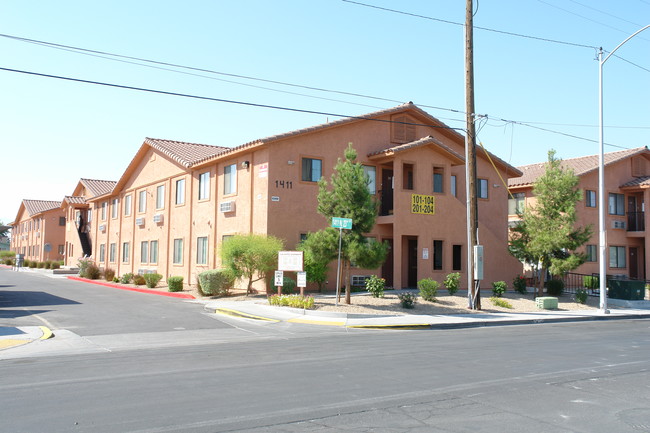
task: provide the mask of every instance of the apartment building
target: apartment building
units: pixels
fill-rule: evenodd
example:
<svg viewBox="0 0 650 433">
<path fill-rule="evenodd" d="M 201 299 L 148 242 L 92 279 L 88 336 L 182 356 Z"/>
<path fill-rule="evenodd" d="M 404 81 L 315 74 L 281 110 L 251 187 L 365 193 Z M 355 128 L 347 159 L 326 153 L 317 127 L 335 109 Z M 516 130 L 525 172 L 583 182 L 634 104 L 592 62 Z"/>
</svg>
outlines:
<svg viewBox="0 0 650 433">
<path fill-rule="evenodd" d="M 65 252 L 65 215 L 61 208 L 61 201 L 36 200 L 24 199 L 21 203 L 15 220 L 9 224 L 12 228 L 11 245 L 11 250 L 19 254 L 23 254 L 25 259 L 38 261 L 57 260 L 63 260 Z"/>
<path fill-rule="evenodd" d="M 393 287 L 413 287 L 419 279 L 430 277 L 440 281 L 450 272 L 465 274 L 467 248 L 464 143 L 464 136 L 410 103 L 355 118 L 348 118 L 257 140 L 231 148 L 148 138 L 144 142 L 112 191 L 86 199 L 92 211 L 92 256 L 101 267 L 111 267 L 118 273 L 158 272 L 165 276 L 183 276 L 186 283 L 195 284 L 198 273 L 219 266 L 218 249 L 224 239 L 239 233 L 257 233 L 274 235 L 284 240 L 286 249 L 294 249 L 307 234 L 329 226 L 330 222 L 316 212 L 318 187 L 317 182 L 323 175 L 328 180 L 349 142 L 355 148 L 370 180 L 369 188 L 382 204 L 374 230 L 366 236 L 391 244 L 390 256 L 380 270 L 353 269 L 356 278 L 379 273 Z M 485 284 L 500 280 L 510 281 L 520 269 L 520 264 L 507 252 L 507 179 L 522 175 L 519 170 L 486 151 L 478 150 L 479 240 L 485 248 Z M 332 290 L 335 284 L 334 269 L 326 286 Z"/>
<path fill-rule="evenodd" d="M 73 267 L 76 266 L 80 258 L 92 256 L 92 218 L 93 214 L 89 206 L 88 200 L 100 195 L 110 193 L 116 185 L 117 181 L 110 181 L 81 178 L 70 196 L 65 196 L 61 204 L 61 208 L 66 216 L 65 233 L 65 250 L 64 265 Z"/>
<path fill-rule="evenodd" d="M 649 241 L 645 229 L 648 225 L 645 203 L 650 201 L 650 152 L 645 146 L 633 149 L 613 152 L 604 154 L 605 197 L 606 203 L 605 221 L 607 258 L 606 271 L 607 275 L 619 275 L 637 279 L 646 279 L 650 268 L 650 257 L 646 256 Z M 563 166 L 572 169 L 579 178 L 579 187 L 583 192 L 583 199 L 577 206 L 577 225 L 582 226 L 592 225 L 593 229 L 592 237 L 584 248 L 589 259 L 574 272 L 588 275 L 599 272 L 598 179 L 598 155 L 562 160 Z M 518 167 L 524 175 L 509 180 L 509 188 L 514 197 L 509 200 L 509 222 L 514 225 L 518 219 L 517 211 L 534 204 L 533 184 L 545 171 L 545 162 Z"/>
</svg>

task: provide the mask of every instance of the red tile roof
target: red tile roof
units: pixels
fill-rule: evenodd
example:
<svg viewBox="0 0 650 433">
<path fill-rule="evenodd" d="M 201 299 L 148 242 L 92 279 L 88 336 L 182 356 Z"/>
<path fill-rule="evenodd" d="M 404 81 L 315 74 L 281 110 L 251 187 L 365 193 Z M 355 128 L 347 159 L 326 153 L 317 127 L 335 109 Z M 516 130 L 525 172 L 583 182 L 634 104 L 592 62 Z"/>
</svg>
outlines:
<svg viewBox="0 0 650 433">
<path fill-rule="evenodd" d="M 546 167 L 546 162 L 517 167 L 523 172 L 523 176 L 511 179 L 507 182 L 509 187 L 516 187 L 529 186 L 535 183 L 540 176 L 544 174 Z M 598 169 L 598 154 L 588 156 L 562 160 L 562 167 L 571 168 L 578 177 Z M 637 148 L 613 152 L 604 154 L 604 162 L 606 166 L 638 154 L 645 153 L 650 155 L 650 151 L 645 147 Z"/>
<path fill-rule="evenodd" d="M 61 201 L 34 200 L 29 199 L 24 199 L 23 203 L 30 217 L 32 217 L 40 213 L 50 210 L 60 208 L 61 204 Z"/>
<path fill-rule="evenodd" d="M 105 194 L 111 192 L 115 186 L 117 182 L 113 181 L 90 179 L 81 178 L 80 181 L 86 188 L 91 195 L 93 197 Z"/>
<path fill-rule="evenodd" d="M 146 138 L 145 143 L 171 158 L 175 161 L 187 168 L 191 167 L 196 164 L 212 157 L 230 150 L 230 148 L 193 143 L 151 138 Z"/>
<path fill-rule="evenodd" d="M 388 156 L 399 152 L 418 147 L 428 145 L 434 145 L 442 149 L 453 156 L 463 164 L 465 160 L 464 157 L 432 136 L 427 136 L 411 142 L 391 147 L 381 150 L 373 152 L 368 154 L 368 157 L 379 155 L 384 155 Z"/>
<path fill-rule="evenodd" d="M 86 204 L 86 201 L 84 197 L 76 196 L 65 196 L 63 201 L 72 204 Z"/>
</svg>

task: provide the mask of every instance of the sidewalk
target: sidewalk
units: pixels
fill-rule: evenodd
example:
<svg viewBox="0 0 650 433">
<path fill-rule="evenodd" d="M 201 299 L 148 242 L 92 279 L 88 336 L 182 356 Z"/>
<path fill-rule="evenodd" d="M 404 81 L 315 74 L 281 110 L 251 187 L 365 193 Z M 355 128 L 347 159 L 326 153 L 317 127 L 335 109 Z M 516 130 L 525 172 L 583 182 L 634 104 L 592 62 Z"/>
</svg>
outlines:
<svg viewBox="0 0 650 433">
<path fill-rule="evenodd" d="M 0 350 L 7 349 L 23 345 L 39 339 L 43 340 L 52 338 L 54 335 L 50 329 L 44 326 L 7 327 L 0 327 Z"/>
<path fill-rule="evenodd" d="M 245 319 L 275 322 L 283 322 L 356 328 L 381 329 L 452 329 L 478 327 L 530 324 L 606 320 L 637 319 L 650 319 L 650 310 L 646 309 L 613 308 L 609 309 L 609 314 L 603 314 L 598 310 L 561 311 L 543 310 L 537 312 L 515 313 L 479 313 L 436 315 L 366 315 L 316 311 L 266 305 L 262 301 L 209 301 L 204 307 L 206 311 L 217 314 L 228 315 Z"/>
</svg>

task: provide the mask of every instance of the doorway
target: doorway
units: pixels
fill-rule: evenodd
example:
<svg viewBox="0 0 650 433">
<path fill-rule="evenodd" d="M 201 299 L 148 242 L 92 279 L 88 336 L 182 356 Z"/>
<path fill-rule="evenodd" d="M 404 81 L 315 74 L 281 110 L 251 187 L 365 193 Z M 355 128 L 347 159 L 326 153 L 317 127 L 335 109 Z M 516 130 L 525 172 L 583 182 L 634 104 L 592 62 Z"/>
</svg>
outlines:
<svg viewBox="0 0 650 433">
<path fill-rule="evenodd" d="M 418 263 L 418 244 L 417 237 L 412 238 L 408 238 L 407 243 L 407 288 L 413 288 L 417 287 Z"/>
<path fill-rule="evenodd" d="M 393 238 L 386 238 L 382 240 L 388 243 L 389 248 L 387 256 L 385 261 L 382 265 L 382 269 L 381 270 L 382 274 L 382 278 L 384 278 L 386 287 L 390 287 L 393 288 L 394 268 L 393 242 Z"/>
<path fill-rule="evenodd" d="M 638 247 L 629 247 L 629 277 L 632 279 L 638 279 L 639 275 L 638 274 Z"/>
</svg>

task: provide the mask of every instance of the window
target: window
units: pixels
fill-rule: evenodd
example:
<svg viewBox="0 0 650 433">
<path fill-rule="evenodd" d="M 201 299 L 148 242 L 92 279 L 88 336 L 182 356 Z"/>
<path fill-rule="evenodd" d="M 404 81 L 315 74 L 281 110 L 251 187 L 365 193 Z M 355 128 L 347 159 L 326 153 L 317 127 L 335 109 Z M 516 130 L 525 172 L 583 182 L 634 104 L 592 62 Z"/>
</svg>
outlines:
<svg viewBox="0 0 650 433">
<path fill-rule="evenodd" d="M 443 241 L 439 240 L 434 240 L 433 245 L 433 270 L 443 270 Z"/>
<path fill-rule="evenodd" d="M 235 235 L 223 235 L 222 238 L 222 243 L 226 242 L 226 241 L 234 236 Z"/>
<path fill-rule="evenodd" d="M 624 194 L 609 193 L 609 215 L 625 215 L 624 203 L 625 199 Z"/>
<path fill-rule="evenodd" d="M 142 213 L 146 212 L 146 198 L 147 194 L 146 190 L 145 190 L 138 192 L 138 213 Z"/>
<path fill-rule="evenodd" d="M 586 189 L 585 194 L 586 207 L 590 207 L 594 208 L 597 207 L 596 191 L 591 190 L 587 190 Z"/>
<path fill-rule="evenodd" d="M 433 172 L 433 192 L 436 193 L 443 193 L 444 191 L 443 183 L 444 175 L 444 168 L 440 167 L 434 167 Z"/>
<path fill-rule="evenodd" d="M 123 263 L 127 263 L 129 262 L 130 254 L 130 243 L 128 242 L 124 242 L 122 245 L 122 261 Z"/>
<path fill-rule="evenodd" d="M 462 269 L 462 245 L 453 245 L 452 248 L 452 270 L 457 271 L 461 271 Z"/>
<path fill-rule="evenodd" d="M 185 179 L 180 179 L 175 182 L 175 191 L 176 189 L 175 197 L 175 203 L 176 205 L 180 205 L 184 204 L 185 198 Z"/>
<path fill-rule="evenodd" d="M 130 195 L 128 195 L 124 197 L 124 215 L 126 216 L 130 216 L 132 211 L 132 196 Z"/>
<path fill-rule="evenodd" d="M 456 175 L 452 175 L 450 179 L 450 192 L 452 196 L 457 197 L 457 179 Z"/>
<path fill-rule="evenodd" d="M 64 255 L 65 251 L 65 246 L 63 245 L 58 245 L 58 254 L 60 255 Z"/>
<path fill-rule="evenodd" d="M 118 208 L 119 200 L 118 198 L 114 198 L 113 200 L 112 198 L 111 209 L 111 217 L 112 219 L 116 219 L 118 215 Z"/>
<path fill-rule="evenodd" d="M 156 209 L 163 209 L 164 207 L 165 191 L 165 185 L 159 185 L 156 189 Z"/>
<path fill-rule="evenodd" d="M 368 187 L 370 194 L 376 194 L 376 167 L 372 166 L 367 166 L 363 166 L 364 173 L 368 178 Z"/>
<path fill-rule="evenodd" d="M 64 217 L 59 217 L 59 226 L 65 226 L 66 222 L 66 218 Z"/>
<path fill-rule="evenodd" d="M 92 216 L 93 214 L 92 209 L 88 209 L 87 214 L 87 221 L 89 224 L 92 220 Z"/>
<path fill-rule="evenodd" d="M 414 164 L 403 164 L 403 174 L 402 185 L 403 189 L 408 190 L 414 190 Z"/>
<path fill-rule="evenodd" d="M 99 249 L 99 260 L 100 262 L 104 262 L 105 260 L 105 244 L 100 244 Z"/>
<path fill-rule="evenodd" d="M 107 202 L 102 202 L 101 205 L 101 220 L 104 221 L 106 220 L 107 212 Z"/>
<path fill-rule="evenodd" d="M 232 194 L 236 194 L 237 180 L 237 168 L 236 164 L 232 164 L 224 167 L 224 192 L 223 190 L 224 195 Z"/>
<path fill-rule="evenodd" d="M 141 263 L 148 263 L 149 242 L 147 241 L 141 241 L 140 260 Z"/>
<path fill-rule="evenodd" d="M 151 240 L 149 244 L 150 251 L 149 258 L 149 262 L 152 264 L 157 264 L 158 260 L 158 241 L 156 240 Z"/>
<path fill-rule="evenodd" d="M 111 243 L 109 246 L 109 262 L 114 263 L 116 262 L 116 245 L 115 243 Z"/>
<path fill-rule="evenodd" d="M 302 158 L 302 181 L 315 182 L 321 179 L 322 173 L 322 160 L 318 159 L 306 158 Z"/>
<path fill-rule="evenodd" d="M 512 194 L 511 198 L 508 199 L 508 214 L 513 215 L 517 214 L 521 214 L 524 210 L 525 204 L 525 193 L 516 193 Z"/>
<path fill-rule="evenodd" d="M 210 172 L 206 172 L 199 175 L 199 194 L 198 199 L 201 200 L 205 199 L 209 199 L 210 195 Z"/>
<path fill-rule="evenodd" d="M 200 265 L 206 265 L 208 260 L 208 237 L 197 237 L 197 256 L 196 263 Z"/>
<path fill-rule="evenodd" d="M 477 179 L 477 196 L 478 198 L 487 199 L 488 197 L 488 180 L 486 179 Z"/>
<path fill-rule="evenodd" d="M 308 235 L 307 233 L 300 233 L 300 240 L 299 242 L 301 243 L 305 241 L 307 239 Z"/>
<path fill-rule="evenodd" d="M 407 143 L 416 140 L 416 128 L 415 123 L 419 123 L 412 118 L 403 114 L 402 114 L 391 117 L 391 141 L 397 143 Z"/>
<path fill-rule="evenodd" d="M 626 248 L 622 246 L 609 246 L 609 253 L 610 255 L 609 260 L 609 264 L 610 268 L 626 268 L 626 251 L 625 253 Z"/>
<path fill-rule="evenodd" d="M 587 255 L 586 261 L 589 262 L 596 262 L 598 261 L 597 254 L 597 246 L 595 245 L 587 245 L 586 248 L 586 257 Z"/>
<path fill-rule="evenodd" d="M 174 239 L 173 246 L 173 264 L 182 264 L 183 258 L 183 239 Z"/>
</svg>

